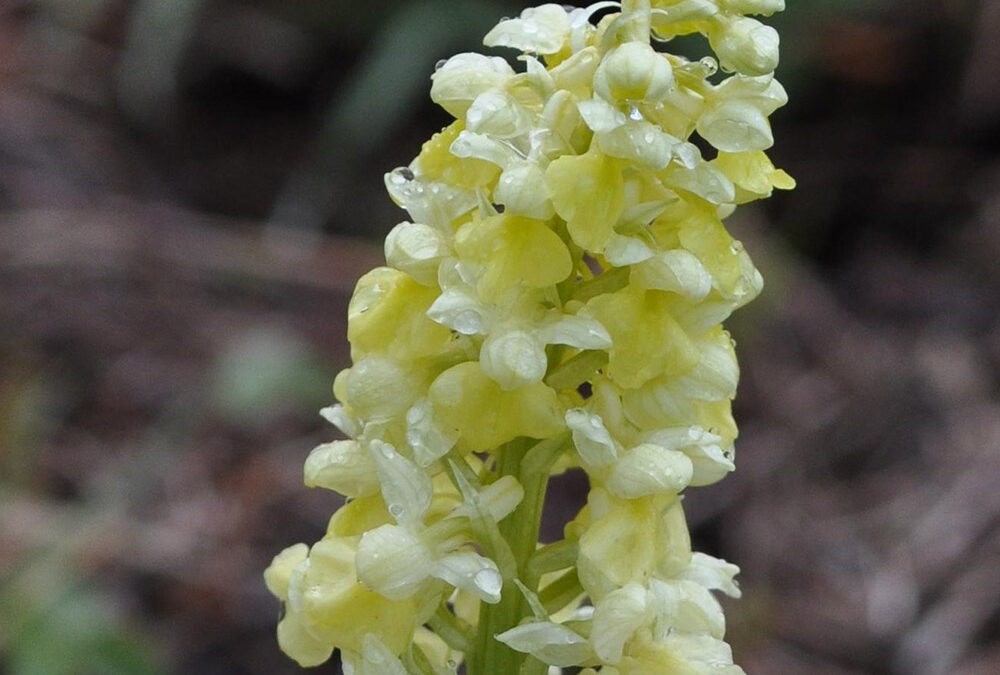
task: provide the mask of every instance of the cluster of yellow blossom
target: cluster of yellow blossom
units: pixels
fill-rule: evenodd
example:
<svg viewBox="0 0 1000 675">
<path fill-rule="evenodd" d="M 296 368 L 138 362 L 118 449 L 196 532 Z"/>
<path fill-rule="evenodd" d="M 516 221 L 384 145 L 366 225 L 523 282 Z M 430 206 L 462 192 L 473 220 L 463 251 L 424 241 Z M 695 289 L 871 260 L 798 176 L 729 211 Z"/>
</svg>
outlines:
<svg viewBox="0 0 1000 675">
<path fill-rule="evenodd" d="M 501 22 L 485 37 L 485 45 L 518 50 L 519 70 L 503 58 L 466 52 L 441 63 L 432 77 L 431 98 L 456 119 L 427 142 L 413 162 L 386 175 L 387 191 L 412 219 L 395 226 L 385 241 L 386 264 L 360 278 L 348 310 L 352 366 L 339 374 L 333 388 L 339 403 L 323 412 L 348 438 L 318 446 L 305 461 L 305 482 L 347 496 L 319 543 L 294 545 L 277 556 L 264 575 L 269 589 L 285 604 L 277 635 L 281 648 L 302 665 L 320 664 L 339 648 L 346 673 L 358 675 L 447 675 L 464 660 L 468 675 L 543 673 L 575 665 L 603 675 L 736 674 L 714 590 L 736 596 L 735 566 L 692 550 L 679 494 L 688 487 L 712 484 L 734 469 L 731 401 L 739 378 L 733 343 L 720 322 L 761 291 L 762 277 L 721 221 L 740 205 L 794 185 L 763 153 L 773 142 L 767 117 L 787 99 L 773 72 L 778 60 L 778 35 L 754 17 L 782 10 L 785 0 L 625 0 L 576 9 L 548 3 Z M 586 504 L 555 544 L 537 544 L 548 476 L 577 467 L 587 472 L 591 488 Z M 703 35 L 714 54 L 694 61 L 653 47 L 689 33 Z"/>
</svg>

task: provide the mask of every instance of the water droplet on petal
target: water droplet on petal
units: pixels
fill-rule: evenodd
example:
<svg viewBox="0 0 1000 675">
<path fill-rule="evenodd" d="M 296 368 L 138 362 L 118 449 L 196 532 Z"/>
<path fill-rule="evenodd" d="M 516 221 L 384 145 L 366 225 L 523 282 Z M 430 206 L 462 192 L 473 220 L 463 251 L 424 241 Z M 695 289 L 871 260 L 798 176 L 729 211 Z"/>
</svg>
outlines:
<svg viewBox="0 0 1000 675">
<path fill-rule="evenodd" d="M 441 69 L 447 62 L 447 59 L 439 59 L 435 64 L 434 69 L 437 70 Z"/>
<path fill-rule="evenodd" d="M 630 106 L 629 114 L 629 118 L 635 121 L 640 121 L 644 119 L 644 118 L 639 108 L 633 105 L 634 106 Z"/>
<path fill-rule="evenodd" d="M 405 513 L 405 509 L 402 505 L 398 504 L 391 504 L 387 507 L 390 513 L 397 522 Z"/>
<path fill-rule="evenodd" d="M 730 252 L 734 255 L 738 255 L 743 249 L 743 244 L 739 241 L 735 241 L 730 244 L 729 248 Z"/>
</svg>

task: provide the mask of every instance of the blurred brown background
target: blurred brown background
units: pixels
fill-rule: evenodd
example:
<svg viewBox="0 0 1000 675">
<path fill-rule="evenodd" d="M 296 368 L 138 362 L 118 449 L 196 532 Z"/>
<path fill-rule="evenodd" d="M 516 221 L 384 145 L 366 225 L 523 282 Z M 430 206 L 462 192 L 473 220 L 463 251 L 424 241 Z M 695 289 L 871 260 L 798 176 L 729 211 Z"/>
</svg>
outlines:
<svg viewBox="0 0 1000 675">
<path fill-rule="evenodd" d="M 12 675 L 271 674 L 299 672 L 276 648 L 273 632 L 278 608 L 259 580 L 262 568 L 287 544 L 318 539 L 337 497 L 301 486 L 301 464 L 311 446 L 334 435 L 317 417 L 335 372 L 346 364 L 345 309 L 355 278 L 380 261 L 379 239 L 404 216 L 383 193 L 381 174 L 415 156 L 421 141 L 447 121 L 428 101 L 429 75 L 437 59 L 471 48 L 494 22 L 529 3 L 499 0 L 346 2 L 339 0 L 0 0 L 0 671 Z M 798 190 L 737 213 L 730 226 L 753 253 L 767 280 L 766 293 L 733 321 L 744 372 L 736 411 L 742 428 L 738 473 L 715 488 L 692 491 L 687 503 L 698 547 L 741 564 L 744 599 L 727 607 L 735 656 L 751 675 L 990 675 L 1000 672 L 1000 39 L 1000 3 L 995 0 L 790 0 L 786 14 L 773 18 L 783 37 L 782 78 L 792 103 L 776 114 L 774 160 L 799 180 Z"/>
</svg>

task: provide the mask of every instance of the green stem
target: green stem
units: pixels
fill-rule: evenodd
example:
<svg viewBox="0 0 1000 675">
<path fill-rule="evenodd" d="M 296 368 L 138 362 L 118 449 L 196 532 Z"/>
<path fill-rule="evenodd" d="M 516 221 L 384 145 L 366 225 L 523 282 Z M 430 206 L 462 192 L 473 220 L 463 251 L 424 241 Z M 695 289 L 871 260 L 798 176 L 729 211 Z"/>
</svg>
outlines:
<svg viewBox="0 0 1000 675">
<path fill-rule="evenodd" d="M 584 302 L 596 296 L 608 293 L 612 293 L 623 288 L 628 284 L 630 276 L 630 267 L 618 267 L 609 269 L 590 279 L 578 283 L 570 294 L 570 299 Z"/>
<path fill-rule="evenodd" d="M 498 470 L 500 477 L 511 475 L 517 477 L 524 490 L 524 498 L 512 514 L 499 524 L 500 534 L 508 544 L 516 562 L 517 577 L 523 580 L 528 577 L 528 561 L 536 549 L 550 468 L 565 448 L 569 438 L 568 431 L 556 437 L 539 442 L 529 449 L 526 441 L 507 444 L 499 451 Z M 525 655 L 496 640 L 494 636 L 515 626 L 527 613 L 527 602 L 511 578 L 505 580 L 500 602 L 495 605 L 481 605 L 476 647 L 468 664 L 468 675 L 519 674 Z"/>
<path fill-rule="evenodd" d="M 429 619 L 428 624 L 433 631 L 452 648 L 458 651 L 467 652 L 473 642 L 474 636 L 472 627 L 453 613 L 443 602 L 438 608 L 433 616 Z"/>
<path fill-rule="evenodd" d="M 600 350 L 586 350 L 580 352 L 558 366 L 545 378 L 545 383 L 558 391 L 568 389 L 574 389 L 584 382 L 590 381 L 596 371 L 608 364 L 609 357 L 606 351 Z"/>
</svg>

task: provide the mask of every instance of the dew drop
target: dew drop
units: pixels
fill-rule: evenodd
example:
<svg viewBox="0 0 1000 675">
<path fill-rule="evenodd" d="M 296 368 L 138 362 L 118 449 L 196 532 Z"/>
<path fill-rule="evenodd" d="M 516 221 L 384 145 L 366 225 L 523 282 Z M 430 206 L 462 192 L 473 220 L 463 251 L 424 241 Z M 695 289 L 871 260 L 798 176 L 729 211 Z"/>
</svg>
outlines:
<svg viewBox="0 0 1000 675">
<path fill-rule="evenodd" d="M 729 248 L 730 252 L 734 255 L 738 255 L 739 253 L 743 251 L 743 244 L 739 241 L 735 241 L 730 244 Z"/>
<path fill-rule="evenodd" d="M 405 514 L 406 510 L 402 505 L 393 503 L 388 506 L 388 509 L 390 513 L 397 521 Z"/>
<path fill-rule="evenodd" d="M 440 69 L 447 63 L 447 59 L 441 59 L 436 62 L 436 63 L 434 67 L 435 71 Z"/>
<path fill-rule="evenodd" d="M 718 69 L 718 65 L 716 60 L 711 57 L 707 56 L 698 61 L 701 65 L 706 73 L 706 76 L 710 76 L 715 74 Z"/>
<path fill-rule="evenodd" d="M 638 107 L 633 105 L 634 106 L 630 106 L 629 114 L 629 118 L 635 121 L 640 121 L 644 119 L 642 114 Z"/>
<path fill-rule="evenodd" d="M 654 142 L 655 137 L 654 132 L 648 131 L 643 135 L 643 139 L 645 143 L 650 144 Z"/>
</svg>

